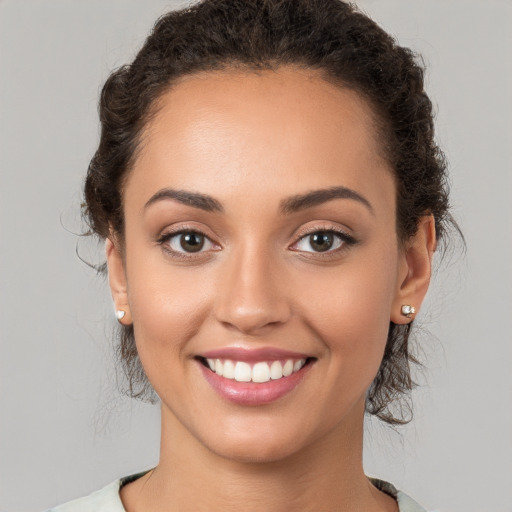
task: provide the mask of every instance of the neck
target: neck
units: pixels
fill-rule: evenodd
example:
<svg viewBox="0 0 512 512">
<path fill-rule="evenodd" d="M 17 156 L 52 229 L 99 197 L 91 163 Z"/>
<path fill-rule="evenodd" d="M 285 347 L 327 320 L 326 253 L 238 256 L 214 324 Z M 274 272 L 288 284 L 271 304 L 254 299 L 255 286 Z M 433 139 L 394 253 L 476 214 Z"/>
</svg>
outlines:
<svg viewBox="0 0 512 512">
<path fill-rule="evenodd" d="M 364 404 L 363 408 L 335 428 L 328 436 L 281 460 L 257 462 L 234 460 L 214 453 L 198 441 L 166 408 L 162 407 L 162 432 L 160 461 L 157 467 L 143 478 L 124 488 L 121 496 L 128 512 L 149 509 L 158 512 L 171 512 L 183 510 L 208 511 L 284 512 L 301 510 L 344 511 L 360 510 L 373 511 L 396 511 L 396 504 L 393 499 L 382 494 L 370 484 L 364 473 L 362 464 L 363 426 Z"/>
</svg>

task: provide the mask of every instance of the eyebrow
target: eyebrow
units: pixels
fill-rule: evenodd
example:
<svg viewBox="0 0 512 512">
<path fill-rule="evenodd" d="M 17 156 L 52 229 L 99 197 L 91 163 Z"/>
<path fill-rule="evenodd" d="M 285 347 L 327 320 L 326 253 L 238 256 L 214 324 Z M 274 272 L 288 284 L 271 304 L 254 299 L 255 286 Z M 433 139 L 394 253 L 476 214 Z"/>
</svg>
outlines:
<svg viewBox="0 0 512 512">
<path fill-rule="evenodd" d="M 313 207 L 335 199 L 348 199 L 357 201 L 364 205 L 373 215 L 375 213 L 370 202 L 364 197 L 352 189 L 341 186 L 324 189 L 315 190 L 304 194 L 292 196 L 281 201 L 280 206 L 280 210 L 282 214 L 289 214 Z M 201 193 L 165 188 L 154 194 L 145 204 L 144 209 L 146 209 L 154 203 L 164 200 L 172 200 L 177 201 L 185 205 L 197 208 L 209 212 L 224 212 L 224 208 L 219 201 L 212 197 Z"/>
<path fill-rule="evenodd" d="M 345 199 L 354 200 L 362 204 L 374 215 L 374 211 L 372 205 L 367 199 L 355 191 L 349 188 L 340 186 L 325 189 L 315 190 L 304 194 L 293 196 L 282 201 L 280 205 L 280 209 L 283 214 L 289 214 L 313 207 L 335 199 Z"/>
<path fill-rule="evenodd" d="M 146 203 L 143 209 L 147 209 L 150 205 L 163 200 L 174 200 L 183 204 L 209 212 L 223 212 L 224 210 L 220 202 L 210 196 L 200 193 L 181 190 L 176 190 L 169 188 L 165 188 L 154 194 Z"/>
</svg>

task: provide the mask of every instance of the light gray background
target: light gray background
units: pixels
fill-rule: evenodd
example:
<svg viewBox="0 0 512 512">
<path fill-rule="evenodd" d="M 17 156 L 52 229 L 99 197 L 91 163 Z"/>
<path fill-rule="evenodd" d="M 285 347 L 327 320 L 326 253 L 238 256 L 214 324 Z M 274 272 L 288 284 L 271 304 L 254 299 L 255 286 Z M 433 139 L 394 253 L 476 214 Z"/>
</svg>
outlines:
<svg viewBox="0 0 512 512">
<path fill-rule="evenodd" d="M 139 404 L 117 395 L 111 359 L 112 307 L 106 285 L 75 256 L 81 181 L 98 139 L 96 106 L 99 89 L 109 71 L 132 57 L 158 15 L 177 3 L 158 0 L 0 0 L 0 336 L 0 512 L 34 512 L 89 492 L 121 476 L 150 467 L 158 461 L 159 407 Z M 512 263 L 512 169 L 511 163 L 512 123 L 512 2 L 505 0 L 363 0 L 360 5 L 404 44 L 422 52 L 428 66 L 428 88 L 438 109 L 437 132 L 450 161 L 455 212 L 467 237 L 468 253 L 465 260 L 448 262 L 437 275 L 422 317 L 424 330 L 418 337 L 429 368 L 423 379 L 424 385 L 415 394 L 416 420 L 397 435 L 371 421 L 368 429 L 367 472 L 391 480 L 432 510 L 459 512 L 512 512 Z M 85 257 L 95 257 L 95 245 L 80 243 Z"/>
</svg>

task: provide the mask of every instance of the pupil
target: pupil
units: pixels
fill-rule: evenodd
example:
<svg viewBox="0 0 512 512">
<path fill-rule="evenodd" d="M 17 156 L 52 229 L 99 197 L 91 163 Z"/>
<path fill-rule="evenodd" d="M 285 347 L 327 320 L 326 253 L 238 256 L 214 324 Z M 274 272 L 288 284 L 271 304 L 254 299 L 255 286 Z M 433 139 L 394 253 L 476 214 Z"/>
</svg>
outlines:
<svg viewBox="0 0 512 512">
<path fill-rule="evenodd" d="M 332 247 L 333 243 L 333 238 L 331 234 L 326 232 L 318 232 L 310 235 L 310 241 L 312 248 L 319 252 L 323 252 L 328 250 Z"/>
<path fill-rule="evenodd" d="M 194 233 L 188 233 L 182 235 L 180 240 L 180 244 L 183 249 L 188 252 L 197 252 L 201 250 L 204 244 L 204 237 L 198 234 Z"/>
</svg>

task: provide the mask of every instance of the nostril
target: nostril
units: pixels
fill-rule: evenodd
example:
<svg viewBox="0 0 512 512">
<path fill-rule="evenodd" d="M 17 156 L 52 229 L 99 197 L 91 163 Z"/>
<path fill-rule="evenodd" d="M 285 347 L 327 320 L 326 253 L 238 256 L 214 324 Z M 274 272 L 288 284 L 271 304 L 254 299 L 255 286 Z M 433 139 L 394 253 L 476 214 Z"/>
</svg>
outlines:
<svg viewBox="0 0 512 512">
<path fill-rule="evenodd" d="M 230 310 L 223 310 L 217 311 L 217 318 L 226 328 L 233 328 L 246 334 L 254 334 L 262 331 L 267 331 L 268 328 L 273 328 L 285 323 L 289 317 L 289 313 L 283 311 L 283 308 L 276 307 L 269 304 L 268 308 L 252 308 L 244 307 L 234 308 Z"/>
<path fill-rule="evenodd" d="M 237 260 L 232 272 L 224 280 L 217 296 L 214 311 L 217 320 L 227 327 L 235 328 L 239 331 L 248 334 L 258 333 L 262 328 L 266 331 L 268 327 L 275 327 L 285 322 L 289 319 L 291 312 L 289 300 L 282 288 L 278 287 L 276 276 L 269 274 L 267 267 L 269 263 L 263 264 L 259 260 L 247 260 L 242 253 Z"/>
</svg>

